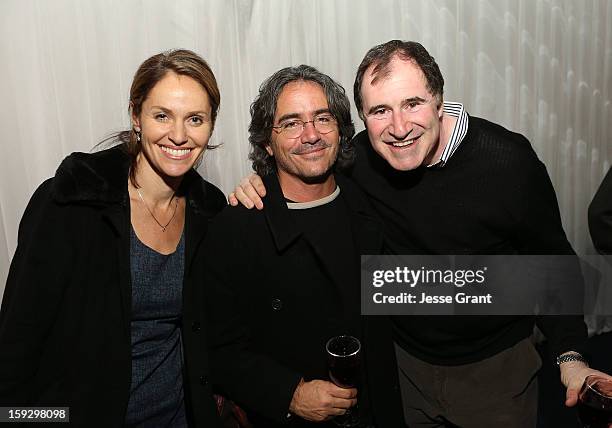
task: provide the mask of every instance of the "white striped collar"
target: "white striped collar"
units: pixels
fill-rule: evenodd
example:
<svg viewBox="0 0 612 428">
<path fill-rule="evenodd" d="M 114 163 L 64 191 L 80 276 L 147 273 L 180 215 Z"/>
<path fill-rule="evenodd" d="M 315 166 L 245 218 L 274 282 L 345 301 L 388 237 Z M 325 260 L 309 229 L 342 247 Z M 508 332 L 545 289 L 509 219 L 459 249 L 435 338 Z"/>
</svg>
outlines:
<svg viewBox="0 0 612 428">
<path fill-rule="evenodd" d="M 443 114 L 458 118 L 451 133 L 449 140 L 446 144 L 444 149 L 438 161 L 428 166 L 429 167 L 441 167 L 445 166 L 449 159 L 454 153 L 465 137 L 468 129 L 468 115 L 464 108 L 463 104 L 455 102 L 443 102 Z"/>
</svg>

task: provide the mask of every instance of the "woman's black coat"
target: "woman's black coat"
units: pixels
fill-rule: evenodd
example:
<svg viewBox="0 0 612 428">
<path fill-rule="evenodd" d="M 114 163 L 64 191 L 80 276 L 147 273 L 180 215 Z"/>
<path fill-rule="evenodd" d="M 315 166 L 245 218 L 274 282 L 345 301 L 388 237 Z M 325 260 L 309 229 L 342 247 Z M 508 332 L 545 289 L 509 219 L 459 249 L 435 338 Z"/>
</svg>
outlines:
<svg viewBox="0 0 612 428">
<path fill-rule="evenodd" d="M 0 406 L 69 406 L 72 426 L 115 427 L 123 425 L 129 396 L 131 379 L 131 348 L 130 329 L 131 307 L 129 252 L 129 235 L 130 219 L 127 187 L 129 159 L 119 146 L 93 154 L 75 153 L 64 160 L 54 178 L 47 180 L 37 189 L 26 210 L 19 228 L 18 246 L 11 265 L 0 313 Z M 203 330 L 203 261 L 208 251 L 202 244 L 210 220 L 226 203 L 222 193 L 192 170 L 184 177 L 183 186 L 187 200 L 185 224 L 186 252 L 183 297 L 183 341 L 185 360 L 184 380 L 188 415 L 195 426 L 217 427 L 216 411 L 208 378 L 209 369 Z"/>
</svg>

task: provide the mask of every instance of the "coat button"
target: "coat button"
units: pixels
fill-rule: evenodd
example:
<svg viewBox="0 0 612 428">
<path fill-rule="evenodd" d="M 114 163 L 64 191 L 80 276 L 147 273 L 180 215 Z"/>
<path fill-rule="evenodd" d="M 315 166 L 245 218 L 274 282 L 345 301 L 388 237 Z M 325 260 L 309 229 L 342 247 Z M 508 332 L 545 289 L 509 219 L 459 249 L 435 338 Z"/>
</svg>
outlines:
<svg viewBox="0 0 612 428">
<path fill-rule="evenodd" d="M 196 321 L 193 321 L 191 327 L 193 332 L 199 332 L 201 330 L 201 326 L 200 322 Z"/>
<path fill-rule="evenodd" d="M 209 382 L 207 377 L 203 375 L 199 378 L 201 386 L 205 386 L 208 385 Z"/>
<path fill-rule="evenodd" d="M 271 301 L 271 305 L 273 309 L 277 311 L 281 309 L 283 305 L 282 301 L 280 299 L 276 298 Z"/>
</svg>

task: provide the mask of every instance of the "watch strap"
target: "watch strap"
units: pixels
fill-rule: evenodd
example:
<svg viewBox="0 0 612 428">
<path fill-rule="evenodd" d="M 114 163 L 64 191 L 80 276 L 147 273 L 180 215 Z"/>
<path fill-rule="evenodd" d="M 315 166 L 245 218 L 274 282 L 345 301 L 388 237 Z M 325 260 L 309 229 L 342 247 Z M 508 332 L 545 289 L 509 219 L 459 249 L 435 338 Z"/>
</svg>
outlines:
<svg viewBox="0 0 612 428">
<path fill-rule="evenodd" d="M 556 360 L 557 366 L 559 366 L 562 364 L 567 362 L 578 361 L 582 362 L 587 363 L 586 359 L 579 353 L 575 352 L 570 352 L 572 353 L 566 353 L 562 355 L 558 356 Z"/>
</svg>

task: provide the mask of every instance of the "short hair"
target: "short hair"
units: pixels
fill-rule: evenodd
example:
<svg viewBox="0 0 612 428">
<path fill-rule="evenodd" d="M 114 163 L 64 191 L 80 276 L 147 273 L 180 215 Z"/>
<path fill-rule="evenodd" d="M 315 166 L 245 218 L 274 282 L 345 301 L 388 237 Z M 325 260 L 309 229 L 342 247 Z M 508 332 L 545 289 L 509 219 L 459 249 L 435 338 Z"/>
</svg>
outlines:
<svg viewBox="0 0 612 428">
<path fill-rule="evenodd" d="M 387 77 L 390 72 L 390 62 L 396 57 L 406 61 L 412 61 L 423 73 L 426 80 L 427 90 L 441 102 L 443 97 L 444 80 L 438 65 L 433 57 L 429 53 L 420 43 L 412 41 L 391 40 L 387 42 L 373 47 L 366 54 L 358 68 L 354 84 L 354 99 L 356 108 L 361 119 L 365 120 L 363 113 L 363 101 L 361 95 L 361 88 L 366 71 L 373 65 L 374 67 L 372 71 L 373 79 L 373 83 L 379 80 Z"/>
<path fill-rule="evenodd" d="M 251 147 L 249 158 L 252 162 L 253 169 L 261 176 L 270 174 L 276 171 L 276 163 L 273 157 L 268 154 L 266 147 L 271 143 L 271 136 L 278 99 L 285 85 L 297 81 L 306 81 L 313 82 L 321 86 L 326 96 L 330 112 L 337 122 L 340 136 L 340 150 L 333 168 L 346 169 L 351 165 L 354 158 L 354 149 L 351 143 L 351 139 L 355 132 L 354 126 L 350 114 L 350 104 L 343 87 L 328 76 L 307 65 L 301 65 L 294 67 L 287 67 L 278 71 L 263 82 L 259 89 L 259 93 L 250 107 L 251 121 L 249 127 L 249 140 Z"/>
<path fill-rule="evenodd" d="M 200 84 L 208 95 L 211 108 L 211 124 L 213 129 L 215 123 L 220 103 L 220 93 L 216 79 L 211 69 L 205 60 L 194 52 L 184 49 L 175 49 L 166 51 L 155 55 L 144 61 L 139 67 L 134 76 L 130 91 L 129 109 L 136 116 L 140 115 L 143 104 L 154 87 L 159 82 L 170 72 L 183 76 L 188 76 Z M 116 134 L 116 139 L 124 143 L 131 162 L 130 173 L 130 180 L 134 186 L 138 187 L 135 176 L 136 170 L 136 159 L 142 148 L 141 143 L 137 141 L 135 129 L 128 131 L 123 131 Z M 207 147 L 213 149 L 212 145 Z"/>
</svg>

